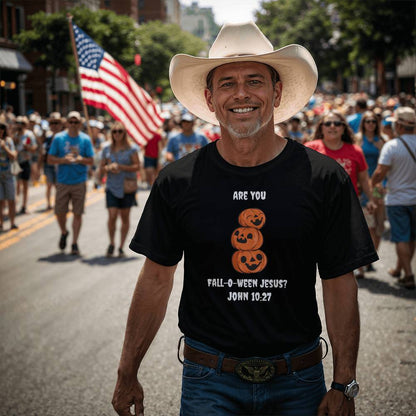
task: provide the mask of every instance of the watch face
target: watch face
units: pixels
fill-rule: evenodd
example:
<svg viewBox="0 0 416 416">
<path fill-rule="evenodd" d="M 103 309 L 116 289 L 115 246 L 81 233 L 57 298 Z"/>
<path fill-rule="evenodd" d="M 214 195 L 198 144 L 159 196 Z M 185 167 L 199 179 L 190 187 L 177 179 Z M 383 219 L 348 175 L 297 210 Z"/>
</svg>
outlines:
<svg viewBox="0 0 416 416">
<path fill-rule="evenodd" d="M 347 397 L 354 398 L 358 395 L 359 389 L 359 385 L 354 379 L 346 388 L 345 394 Z"/>
</svg>

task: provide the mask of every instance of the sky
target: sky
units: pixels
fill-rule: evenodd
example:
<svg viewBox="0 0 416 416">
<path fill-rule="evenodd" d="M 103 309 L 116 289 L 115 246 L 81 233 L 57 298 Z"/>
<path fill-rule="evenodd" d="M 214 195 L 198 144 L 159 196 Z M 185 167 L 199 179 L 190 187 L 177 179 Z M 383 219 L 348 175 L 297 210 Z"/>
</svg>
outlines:
<svg viewBox="0 0 416 416">
<path fill-rule="evenodd" d="M 191 5 L 193 1 L 197 1 L 199 7 L 212 7 L 215 16 L 215 20 L 217 24 L 221 25 L 225 23 L 232 23 L 245 22 L 250 20 L 254 20 L 254 12 L 260 8 L 261 0 L 180 0 L 180 4 L 188 6 Z"/>
</svg>

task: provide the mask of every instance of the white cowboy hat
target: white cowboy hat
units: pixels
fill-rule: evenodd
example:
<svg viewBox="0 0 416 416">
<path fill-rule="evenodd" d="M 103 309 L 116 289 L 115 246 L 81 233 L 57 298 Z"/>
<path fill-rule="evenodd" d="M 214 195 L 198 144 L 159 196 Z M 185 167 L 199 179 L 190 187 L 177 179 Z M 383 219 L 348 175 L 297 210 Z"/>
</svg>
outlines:
<svg viewBox="0 0 416 416">
<path fill-rule="evenodd" d="M 315 61 L 307 49 L 299 45 L 293 44 L 274 51 L 270 42 L 253 22 L 234 24 L 225 24 L 220 31 L 210 50 L 207 58 L 195 57 L 184 54 L 175 55 L 171 60 L 169 73 L 170 77 L 171 88 L 179 102 L 197 117 L 215 125 L 219 124 L 214 113 L 210 111 L 205 101 L 204 92 L 206 85 L 206 78 L 209 72 L 216 67 L 229 63 L 252 61 L 266 64 L 276 69 L 282 82 L 283 88 L 280 105 L 274 110 L 274 122 L 278 123 L 288 119 L 302 109 L 307 103 L 316 88 L 318 75 Z"/>
</svg>

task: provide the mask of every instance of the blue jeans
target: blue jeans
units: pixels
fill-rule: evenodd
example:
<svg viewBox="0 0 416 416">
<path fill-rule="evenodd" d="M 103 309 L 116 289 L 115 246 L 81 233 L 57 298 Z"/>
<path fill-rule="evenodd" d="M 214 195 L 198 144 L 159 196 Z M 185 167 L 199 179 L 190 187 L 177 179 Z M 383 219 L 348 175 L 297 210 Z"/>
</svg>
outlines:
<svg viewBox="0 0 416 416">
<path fill-rule="evenodd" d="M 214 369 L 197 364 L 185 359 L 183 369 L 181 407 L 180 416 L 212 416 L 247 415 L 300 416 L 312 416 L 316 415 L 318 407 L 326 391 L 322 362 L 309 368 L 296 372 L 289 371 L 288 375 L 277 375 L 267 383 L 255 384 L 242 380 L 237 374 L 222 372 L 220 368 Z M 319 338 L 314 343 L 294 350 L 282 355 L 266 358 L 273 359 L 285 358 L 289 364 L 290 357 L 303 354 L 316 348 L 319 344 Z M 186 337 L 186 343 L 190 346 L 201 351 L 220 355 L 219 368 L 224 354 L 206 345 Z"/>
</svg>

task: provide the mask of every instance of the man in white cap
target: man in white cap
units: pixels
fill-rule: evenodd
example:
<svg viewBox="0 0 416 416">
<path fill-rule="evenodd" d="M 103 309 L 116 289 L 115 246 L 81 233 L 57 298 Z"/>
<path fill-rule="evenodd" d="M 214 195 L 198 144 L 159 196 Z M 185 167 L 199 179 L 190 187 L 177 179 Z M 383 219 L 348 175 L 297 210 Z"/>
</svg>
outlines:
<svg viewBox="0 0 416 416">
<path fill-rule="evenodd" d="M 166 161 L 171 162 L 177 160 L 190 153 L 204 146 L 210 142 L 204 135 L 194 131 L 194 118 L 190 113 L 185 113 L 181 115 L 180 126 L 182 131 L 168 140 L 166 151 Z"/>
<path fill-rule="evenodd" d="M 387 176 L 387 193 L 385 197 L 385 203 L 391 228 L 391 241 L 395 243 L 398 260 L 396 267 L 388 272 L 394 277 L 398 277 L 398 285 L 408 289 L 415 289 L 415 280 L 411 264 L 415 251 L 416 229 L 416 136 L 415 132 L 416 124 L 416 117 L 415 110 L 409 107 L 400 107 L 395 110 L 393 117 L 386 118 L 388 122 L 393 122 L 393 128 L 398 138 L 386 142 L 381 151 L 377 167 L 371 179 L 373 187 L 377 185 Z M 400 276 L 403 269 L 404 275 Z"/>
<path fill-rule="evenodd" d="M 67 239 L 69 232 L 66 226 L 69 203 L 71 201 L 73 214 L 71 255 L 79 255 L 78 239 L 82 223 L 82 217 L 84 210 L 86 191 L 87 171 L 89 166 L 93 164 L 94 151 L 89 136 L 81 131 L 81 116 L 79 112 L 75 111 L 70 111 L 67 117 L 67 130 L 59 133 L 55 136 L 50 147 L 47 159 L 47 164 L 57 164 L 57 180 L 56 189 L 55 212 L 57 220 L 61 233 L 58 245 L 61 250 L 66 249 Z"/>
<path fill-rule="evenodd" d="M 320 415 L 354 415 L 354 398 L 358 392 L 358 384 L 355 380 L 359 333 L 359 318 L 356 282 L 352 271 L 377 259 L 361 209 L 348 175 L 336 162 L 274 132 L 274 124 L 288 119 L 302 109 L 314 91 L 317 83 L 316 65 L 308 51 L 300 45 L 290 45 L 276 51 L 254 23 L 223 26 L 206 59 L 177 54 L 172 60 L 170 70 L 171 87 L 178 99 L 195 116 L 221 127 L 221 139 L 167 166 L 156 180 L 130 247 L 146 257 L 133 297 L 112 405 L 120 415 L 130 415 L 130 405 L 135 405 L 135 415 L 143 415 L 143 390 L 137 379 L 138 368 L 164 317 L 176 267 L 184 254 L 184 283 L 179 311 L 179 326 L 185 337 L 181 409 L 181 416 L 270 415 L 293 416 Z M 334 381 L 328 394 L 324 382 L 320 339 L 321 327 L 315 295 L 316 264 L 322 279 L 327 326 L 334 356 Z"/>
</svg>

